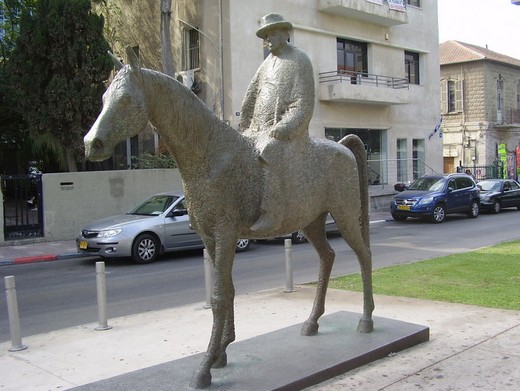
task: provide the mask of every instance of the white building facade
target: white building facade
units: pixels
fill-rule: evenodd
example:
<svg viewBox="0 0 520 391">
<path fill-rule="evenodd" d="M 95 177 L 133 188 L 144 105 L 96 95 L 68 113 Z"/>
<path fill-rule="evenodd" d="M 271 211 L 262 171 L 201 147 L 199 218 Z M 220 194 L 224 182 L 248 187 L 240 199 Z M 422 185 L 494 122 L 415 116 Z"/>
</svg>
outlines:
<svg viewBox="0 0 520 391">
<path fill-rule="evenodd" d="M 439 56 L 437 2 L 433 0 L 268 0 L 257 2 L 246 0 L 179 0 L 173 2 L 171 32 L 177 75 L 220 117 L 236 128 L 240 119 L 242 100 L 249 82 L 267 54 L 260 39 L 255 35 L 261 16 L 274 11 L 293 24 L 290 41 L 310 56 L 315 73 L 316 99 L 313 119 L 309 130 L 311 137 L 326 137 L 335 141 L 350 133 L 358 134 L 366 145 L 370 170 L 371 192 L 373 196 L 392 193 L 394 183 L 410 181 L 425 173 L 443 171 L 440 115 Z M 160 70 L 159 3 L 129 7 L 125 1 L 116 1 L 133 25 L 125 33 L 126 41 L 119 44 L 138 45 L 143 65 Z M 157 32 L 144 36 L 137 25 L 157 26 Z"/>
</svg>

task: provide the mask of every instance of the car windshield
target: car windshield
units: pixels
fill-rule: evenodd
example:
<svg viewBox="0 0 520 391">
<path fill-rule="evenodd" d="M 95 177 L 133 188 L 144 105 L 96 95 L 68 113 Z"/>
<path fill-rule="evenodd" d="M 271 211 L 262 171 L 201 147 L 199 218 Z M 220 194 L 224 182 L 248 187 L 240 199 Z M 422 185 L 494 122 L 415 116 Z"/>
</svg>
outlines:
<svg viewBox="0 0 520 391">
<path fill-rule="evenodd" d="M 155 195 L 140 204 L 129 212 L 127 214 L 140 215 L 158 215 L 164 212 L 174 202 L 179 198 L 178 196 L 168 195 Z"/>
<path fill-rule="evenodd" d="M 478 187 L 483 191 L 493 191 L 491 192 L 499 191 L 500 189 L 500 182 L 488 181 L 487 182 L 483 181 L 478 183 Z"/>
<path fill-rule="evenodd" d="M 429 177 L 427 178 L 420 178 L 413 182 L 408 188 L 408 190 L 431 191 L 440 191 L 443 187 L 445 182 L 444 178 L 434 177 Z"/>
</svg>

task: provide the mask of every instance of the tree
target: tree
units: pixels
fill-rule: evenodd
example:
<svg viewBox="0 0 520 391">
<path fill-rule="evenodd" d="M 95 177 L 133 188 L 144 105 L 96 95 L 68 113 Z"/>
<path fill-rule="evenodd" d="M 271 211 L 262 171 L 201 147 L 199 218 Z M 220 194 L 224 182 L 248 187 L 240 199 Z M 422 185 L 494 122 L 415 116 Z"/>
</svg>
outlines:
<svg viewBox="0 0 520 391">
<path fill-rule="evenodd" d="M 0 154 L 2 158 L 0 162 L 0 171 L 7 172 L 3 164 L 10 166 L 10 173 L 17 173 L 18 169 L 14 167 L 13 160 L 17 161 L 25 143 L 25 133 L 23 125 L 23 119 L 19 113 L 15 110 L 15 104 L 10 93 L 9 84 L 10 76 L 7 65 L 16 40 L 19 35 L 19 25 L 21 16 L 23 12 L 32 12 L 35 7 L 36 0 L 0 0 Z"/>
<path fill-rule="evenodd" d="M 90 0 L 39 0 L 33 13 L 24 12 L 20 22 L 20 33 L 10 59 L 9 64 L 13 92 L 17 99 L 18 108 L 25 122 L 34 153 L 44 158 L 50 155 L 60 164 L 61 168 L 76 172 L 78 157 L 83 155 L 83 137 L 93 123 L 101 108 L 101 98 L 112 67 L 111 61 L 107 54 L 109 46 L 103 35 L 103 17 L 92 13 Z"/>
</svg>

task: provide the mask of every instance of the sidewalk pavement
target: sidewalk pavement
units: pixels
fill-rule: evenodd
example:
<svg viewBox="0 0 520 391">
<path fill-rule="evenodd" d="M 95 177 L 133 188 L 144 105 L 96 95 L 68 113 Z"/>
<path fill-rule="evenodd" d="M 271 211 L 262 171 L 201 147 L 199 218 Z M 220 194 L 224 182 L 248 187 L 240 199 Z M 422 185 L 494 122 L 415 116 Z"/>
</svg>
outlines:
<svg viewBox="0 0 520 391">
<path fill-rule="evenodd" d="M 430 341 L 392 355 L 310 388 L 308 390 L 387 390 L 391 391 L 434 390 L 520 390 L 520 312 L 414 299 L 376 295 L 374 315 L 422 325 L 430 327 Z M 28 390 L 33 391 L 64 390 L 131 372 L 205 351 L 211 329 L 212 313 L 201 303 L 157 311 L 153 311 L 111 319 L 108 313 L 110 330 L 96 331 L 97 323 L 82 325 L 31 336 L 22 336 L 26 350 L 10 353 L 11 341 L 0 343 L 0 391 Z M 314 287 L 300 285 L 293 293 L 284 293 L 282 288 L 237 296 L 235 301 L 237 342 L 306 321 L 311 309 L 314 296 Z M 62 259 L 76 256 L 75 241 L 60 241 L 0 247 L 0 263 L 15 260 L 19 263 Z M 335 290 L 330 290 L 327 299 L 326 314 L 342 311 L 361 312 L 362 298 L 360 293 Z"/>
<path fill-rule="evenodd" d="M 341 390 L 387 390 L 391 391 L 440 390 L 462 391 L 475 390 L 517 390 L 520 386 L 520 317 L 518 312 L 464 305 L 376 295 L 376 316 L 395 319 L 430 327 L 430 341 L 397 353 L 309 388 L 308 390 L 332 391 Z M 94 323 L 53 331 L 48 333 L 24 337 L 23 343 L 28 349 L 10 353 L 11 342 L 0 343 L 0 389 L 4 391 L 28 390 L 33 391 L 65 390 L 206 351 L 211 325 L 211 310 L 203 309 L 203 303 L 109 319 L 110 330 L 97 331 Z M 285 294 L 281 288 L 237 296 L 235 300 L 237 341 L 246 339 L 303 322 L 310 315 L 315 289 L 310 286 L 298 286 L 295 292 Z M 335 290 L 329 290 L 326 314 L 342 311 L 361 312 L 362 298 L 360 293 Z M 234 357 L 228 357 L 231 365 Z"/>
</svg>

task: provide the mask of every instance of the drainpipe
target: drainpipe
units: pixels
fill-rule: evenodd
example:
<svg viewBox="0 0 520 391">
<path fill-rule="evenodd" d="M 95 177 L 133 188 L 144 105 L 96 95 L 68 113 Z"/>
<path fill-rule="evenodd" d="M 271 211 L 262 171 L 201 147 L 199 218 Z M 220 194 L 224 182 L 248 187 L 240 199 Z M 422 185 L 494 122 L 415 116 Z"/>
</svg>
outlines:
<svg viewBox="0 0 520 391">
<path fill-rule="evenodd" d="M 221 114 L 221 118 L 224 122 L 225 118 L 225 113 L 224 106 L 225 102 L 224 87 L 224 66 L 223 43 L 223 7 L 222 0 L 220 0 L 219 3 L 219 43 L 220 47 L 219 54 L 220 76 L 220 98 Z"/>
</svg>

